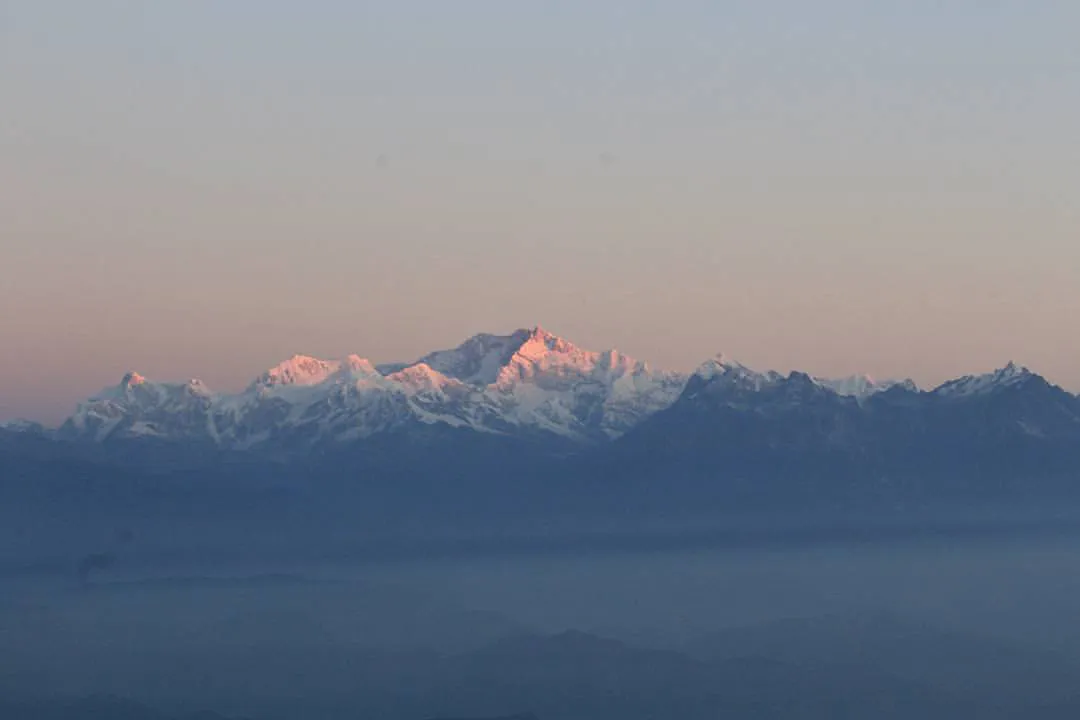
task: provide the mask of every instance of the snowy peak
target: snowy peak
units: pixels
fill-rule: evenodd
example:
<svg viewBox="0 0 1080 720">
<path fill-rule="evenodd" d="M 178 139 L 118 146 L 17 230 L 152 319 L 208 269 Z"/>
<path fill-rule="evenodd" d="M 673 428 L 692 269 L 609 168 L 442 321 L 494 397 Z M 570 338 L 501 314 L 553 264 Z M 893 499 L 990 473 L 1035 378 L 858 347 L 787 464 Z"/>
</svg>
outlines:
<svg viewBox="0 0 1080 720">
<path fill-rule="evenodd" d="M 1036 375 L 1027 368 L 1019 365 L 1010 360 L 1005 366 L 994 373 L 995 379 L 999 384 L 1016 384 L 1026 380 Z"/>
<path fill-rule="evenodd" d="M 150 405 L 166 401 L 171 398 L 186 396 L 208 397 L 213 393 L 199 380 L 193 379 L 185 383 L 162 383 L 152 381 L 134 371 L 129 371 L 122 378 L 118 385 L 106 388 L 90 398 L 90 402 L 133 402 L 145 405 Z"/>
<path fill-rule="evenodd" d="M 854 399 L 860 402 L 874 395 L 899 387 L 911 392 L 918 392 L 917 386 L 910 380 L 875 381 L 871 376 L 864 374 L 837 379 L 816 377 L 795 370 L 786 376 L 775 371 L 757 372 L 721 354 L 698 367 L 688 383 L 685 394 L 692 396 L 704 390 L 706 394 L 728 396 L 732 394 L 761 393 L 766 391 L 779 390 L 792 398 L 825 394 Z"/>
<path fill-rule="evenodd" d="M 339 382 L 348 383 L 380 374 L 371 362 L 353 353 L 342 360 L 324 360 L 304 355 L 296 355 L 263 373 L 249 386 L 248 391 L 257 393 L 286 388 L 311 388 L 325 384 Z"/>
<path fill-rule="evenodd" d="M 125 374 L 121 381 L 120 385 L 124 390 L 135 386 L 143 385 L 147 382 L 145 377 L 134 371 L 130 371 Z"/>
<path fill-rule="evenodd" d="M 487 430 L 513 428 L 523 431 L 547 433 L 583 441 L 616 437 L 652 413 L 673 403 L 686 379 L 679 374 L 654 372 L 646 365 L 616 351 L 595 352 L 584 349 L 538 326 L 503 335 L 480 334 L 468 339 L 457 348 L 431 353 L 412 365 L 387 376 L 398 381 L 421 382 L 445 390 L 447 381 L 457 384 L 452 395 L 465 405 L 454 409 L 455 417 L 468 417 Z M 424 380 L 428 372 L 440 375 Z"/>
<path fill-rule="evenodd" d="M 376 366 L 356 354 L 334 361 L 298 354 L 259 375 L 242 393 L 214 395 L 198 382 L 176 385 L 152 383 L 133 373 L 118 386 L 84 403 L 66 426 L 69 434 L 88 436 L 98 440 L 146 435 L 191 439 L 197 436 L 220 446 L 241 449 L 278 446 L 287 438 L 289 443 L 345 442 L 411 424 L 443 424 L 499 434 L 552 435 L 585 443 L 619 436 L 655 411 L 672 404 L 686 380 L 676 373 L 661 373 L 614 350 L 603 352 L 586 351 L 538 326 L 504 335 L 484 334 L 473 336 L 454 349 L 433 352 L 416 362 Z"/>
<path fill-rule="evenodd" d="M 700 365 L 693 374 L 688 389 L 697 389 L 703 386 L 712 386 L 737 387 L 741 389 L 758 391 L 782 379 L 781 375 L 773 371 L 763 373 L 755 371 L 721 353 Z"/>
<path fill-rule="evenodd" d="M 367 359 L 354 354 L 350 354 L 342 361 L 338 365 L 337 375 L 348 381 L 376 376 L 380 374 L 373 364 Z"/>
<path fill-rule="evenodd" d="M 806 385 L 813 385 L 841 396 L 862 399 L 898 387 L 917 393 L 918 389 L 912 380 L 892 380 L 878 381 L 866 374 L 861 374 L 839 378 L 827 378 L 811 376 L 800 372 L 793 372 L 786 377 L 774 371 L 760 372 L 755 371 L 721 353 L 699 366 L 691 377 L 697 385 L 718 384 L 759 391 L 785 380 Z"/>
<path fill-rule="evenodd" d="M 387 380 L 399 384 L 407 390 L 420 391 L 430 391 L 439 390 L 449 385 L 461 385 L 460 381 L 447 377 L 423 363 L 417 363 L 387 376 Z"/>
<path fill-rule="evenodd" d="M 196 378 L 192 378 L 182 385 L 185 392 L 190 395 L 202 397 L 212 397 L 214 394 L 206 384 L 201 380 Z"/>
<path fill-rule="evenodd" d="M 568 355 L 582 352 L 572 343 L 562 338 L 545 331 L 542 327 L 537 326 L 530 330 L 519 330 L 515 335 L 526 333 L 525 338 L 515 354 L 518 357 L 534 361 L 538 361 L 552 354 Z"/>
<path fill-rule="evenodd" d="M 307 386 L 323 382 L 339 370 L 341 364 L 304 355 L 294 355 L 293 357 L 266 371 L 255 381 L 254 386 L 267 387 L 285 385 Z"/>
<path fill-rule="evenodd" d="M 158 383 L 130 371 L 120 382 L 85 401 L 65 424 L 60 434 L 99 441 L 137 436 L 210 443 L 229 449 L 308 447 L 358 440 L 384 431 L 438 424 L 489 433 L 590 443 L 616 438 L 685 397 L 696 409 L 735 408 L 776 411 L 815 404 L 850 409 L 866 398 L 900 387 L 922 397 L 912 381 L 876 381 L 866 374 L 836 379 L 812 377 L 804 373 L 757 372 L 721 353 L 700 365 L 692 375 L 659 371 L 615 350 L 591 352 L 538 326 L 503 334 L 476 334 L 453 349 L 431 352 L 416 362 L 376 366 L 357 354 L 333 361 L 298 354 L 264 372 L 239 394 L 214 394 L 196 379 L 185 383 Z M 1014 387 L 1036 387 L 1033 378 L 1044 380 L 1011 362 L 1000 370 L 947 383 L 925 397 L 968 397 Z M 855 398 L 857 403 L 841 402 L 838 397 Z"/>
<path fill-rule="evenodd" d="M 507 361 L 496 377 L 495 384 L 503 386 L 519 381 L 527 381 L 543 375 L 564 376 L 584 376 L 592 373 L 600 363 L 602 353 L 582 350 L 570 342 L 536 327 L 528 331 L 520 331 L 514 334 L 527 333 L 523 342 Z"/>
<path fill-rule="evenodd" d="M 60 429 L 60 435 L 91 438 L 96 441 L 104 441 L 115 435 L 169 438 L 173 440 L 194 438 L 204 436 L 216 397 L 201 381 L 193 380 L 183 383 L 165 383 L 153 382 L 134 372 L 128 372 L 122 379 L 119 385 L 107 388 L 80 405 Z"/>
<path fill-rule="evenodd" d="M 878 381 L 869 375 L 860 374 L 841 378 L 831 378 L 813 377 L 814 381 L 823 387 L 833 391 L 839 395 L 859 399 L 863 399 L 894 388 L 901 388 L 908 391 L 917 392 L 919 387 L 910 379 L 900 380 L 888 380 Z"/>
<path fill-rule="evenodd" d="M 755 371 L 721 353 L 699 366 L 693 375 L 699 382 L 720 382 L 739 385 L 751 389 L 760 390 L 785 379 L 783 375 L 773 371 L 761 373 Z M 862 399 L 895 387 L 901 387 L 908 390 L 917 391 L 917 387 L 912 380 L 893 380 L 877 381 L 867 374 L 862 374 L 839 378 L 829 378 L 815 377 L 799 372 L 794 372 L 788 375 L 787 380 L 804 384 L 812 384 L 841 396 Z"/>
<path fill-rule="evenodd" d="M 625 372 L 634 371 L 651 372 L 651 366 L 646 362 L 640 362 L 613 349 L 601 353 L 597 365 L 609 371 L 621 371 Z"/>
<path fill-rule="evenodd" d="M 990 373 L 979 375 L 968 375 L 952 381 L 947 382 L 936 389 L 933 393 L 945 397 L 960 397 L 989 394 L 1007 388 L 1019 387 L 1034 378 L 1042 378 L 1026 368 L 1011 361 L 1004 366 Z"/>
<path fill-rule="evenodd" d="M 484 392 L 511 422 L 522 427 L 538 428 L 559 435 L 580 440 L 607 439 L 621 435 L 653 413 L 669 406 L 675 401 L 685 383 L 685 375 L 652 371 L 646 364 L 612 350 L 597 352 L 582 349 L 569 341 L 537 327 L 515 333 L 522 341 L 500 370 L 495 381 Z"/>
<path fill-rule="evenodd" d="M 747 368 L 739 363 L 732 360 L 726 355 L 721 352 L 698 366 L 692 376 L 704 381 L 708 381 L 720 376 L 751 373 Z"/>
<path fill-rule="evenodd" d="M 456 348 L 432 352 L 413 364 L 423 364 L 444 375 L 472 385 L 492 385 L 497 379 L 500 371 L 529 339 L 530 331 L 520 330 L 508 335 L 479 334 L 470 338 Z"/>
<path fill-rule="evenodd" d="M 591 372 L 606 354 L 608 363 L 615 361 L 626 364 L 615 350 L 605 354 L 582 350 L 569 341 L 548 332 L 539 326 L 528 329 L 520 329 L 508 335 L 479 334 L 470 338 L 454 349 L 433 352 L 417 361 L 416 365 L 422 364 L 446 376 L 476 387 L 498 385 L 503 386 L 516 381 L 529 379 L 549 371 L 578 374 Z"/>
</svg>

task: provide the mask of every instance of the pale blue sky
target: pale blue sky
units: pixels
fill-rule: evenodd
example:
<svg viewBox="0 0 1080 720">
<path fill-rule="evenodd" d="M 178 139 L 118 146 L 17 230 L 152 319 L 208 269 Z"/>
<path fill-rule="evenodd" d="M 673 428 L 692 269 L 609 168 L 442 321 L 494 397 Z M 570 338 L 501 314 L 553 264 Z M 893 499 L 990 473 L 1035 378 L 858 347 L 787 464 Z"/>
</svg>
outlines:
<svg viewBox="0 0 1080 720">
<path fill-rule="evenodd" d="M 665 367 L 688 369 L 720 350 L 754 366 L 837 374 L 909 375 L 926 384 L 1018 360 L 1072 389 L 1080 389 L 1080 5 L 1074 2 L 821 2 L 280 2 L 0 0 L 0 415 L 53 419 L 130 368 L 157 379 L 204 378 L 213 388 L 236 389 L 265 367 L 296 352 L 406 360 L 479 331 L 503 331 L 538 323 L 591 349 L 614 346 Z"/>
</svg>

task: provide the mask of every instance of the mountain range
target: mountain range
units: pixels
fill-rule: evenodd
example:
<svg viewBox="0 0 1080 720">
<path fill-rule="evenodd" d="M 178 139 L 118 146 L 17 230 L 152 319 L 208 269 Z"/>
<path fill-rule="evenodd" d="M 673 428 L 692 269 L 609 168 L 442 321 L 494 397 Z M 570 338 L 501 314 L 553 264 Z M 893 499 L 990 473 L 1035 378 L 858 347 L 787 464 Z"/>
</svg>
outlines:
<svg viewBox="0 0 1080 720">
<path fill-rule="evenodd" d="M 538 327 L 504 335 L 478 334 L 453 349 L 432 352 L 413 362 L 377 365 L 357 355 L 330 361 L 298 354 L 261 374 L 238 394 L 215 393 L 199 380 L 177 383 L 150 381 L 135 371 L 81 404 L 54 434 L 59 438 L 100 443 L 139 438 L 205 443 L 243 451 L 349 443 L 413 426 L 438 425 L 494 434 L 588 445 L 617 439 L 664 410 L 713 404 L 716 408 L 792 411 L 815 400 L 855 409 L 881 404 L 881 395 L 894 402 L 925 400 L 929 404 L 973 402 L 1030 383 L 1047 385 L 1042 378 L 1012 364 L 988 375 L 964 377 L 924 393 L 911 380 L 878 382 L 865 375 L 836 379 L 812 377 L 801 373 L 756 372 L 721 355 L 702 363 L 692 375 L 663 371 L 614 350 L 593 353 Z M 1016 430 L 1032 435 L 1052 430 L 1025 416 L 1016 418 Z M 28 431 L 40 429 L 29 423 L 10 423 L 7 429 Z M 1076 398 L 1060 390 L 1058 399 L 1074 405 Z"/>
<path fill-rule="evenodd" d="M 214 393 L 198 380 L 175 384 L 151 381 L 134 372 L 83 403 L 55 430 L 24 423 L 0 427 L 0 453 L 18 473 L 35 474 L 42 458 L 108 456 L 115 462 L 160 468 L 171 463 L 269 462 L 289 468 L 290 479 L 313 473 L 344 478 L 410 478 L 410 487 L 448 493 L 439 478 L 467 478 L 499 488 L 510 473 L 521 489 L 536 483 L 609 498 L 612 479 L 619 478 L 620 502 L 675 503 L 682 489 L 693 486 L 692 498 L 734 507 L 806 502 L 836 504 L 869 497 L 904 502 L 1049 490 L 1070 492 L 1080 463 L 1080 398 L 1013 362 L 989 374 L 965 376 L 925 390 L 909 380 L 877 382 L 865 376 L 837 379 L 754 370 L 721 355 L 708 360 L 690 374 L 661 371 L 614 350 L 593 353 L 538 327 L 502 335 L 478 334 L 452 349 L 432 352 L 412 362 L 378 365 L 356 355 L 333 361 L 298 355 L 259 375 L 239 393 Z"/>
<path fill-rule="evenodd" d="M 133 372 L 81 405 L 57 432 L 59 437 L 97 442 L 144 437 L 211 444 L 238 450 L 309 447 L 357 442 L 379 434 L 430 424 L 479 432 L 588 444 L 614 439 L 676 400 L 687 378 L 677 373 L 661 372 L 616 351 L 590 352 L 537 327 L 503 336 L 481 333 L 454 349 L 433 352 L 411 363 L 376 365 L 356 355 L 333 361 L 298 355 L 261 374 L 238 394 L 215 394 L 198 380 L 176 384 L 152 382 Z"/>
</svg>

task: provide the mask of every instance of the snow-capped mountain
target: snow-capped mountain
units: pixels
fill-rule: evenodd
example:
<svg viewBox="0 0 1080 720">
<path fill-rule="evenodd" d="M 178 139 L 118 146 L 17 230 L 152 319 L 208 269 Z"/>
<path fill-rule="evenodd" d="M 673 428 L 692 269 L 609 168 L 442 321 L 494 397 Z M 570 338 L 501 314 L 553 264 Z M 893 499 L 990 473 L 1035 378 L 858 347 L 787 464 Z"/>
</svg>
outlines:
<svg viewBox="0 0 1080 720">
<path fill-rule="evenodd" d="M 692 376 L 700 381 L 710 380 L 722 375 L 728 382 L 735 381 L 757 390 L 761 390 L 770 385 L 782 380 L 784 376 L 774 371 L 756 372 L 722 354 L 720 354 L 699 366 Z M 822 387 L 842 396 L 855 398 L 860 400 L 896 387 L 915 392 L 919 391 L 917 385 L 911 379 L 878 381 L 866 374 L 861 374 L 838 378 L 812 377 L 813 381 Z"/>
<path fill-rule="evenodd" d="M 721 354 L 700 365 L 689 379 L 684 396 L 707 395 L 723 395 L 728 403 L 738 396 L 751 403 L 768 396 L 770 392 L 795 380 L 808 392 L 814 393 L 814 387 L 826 394 L 863 401 L 877 394 L 897 387 L 910 392 L 919 392 L 917 387 L 912 380 L 876 381 L 867 375 L 858 375 L 842 378 L 830 378 L 814 377 L 797 372 L 787 376 L 774 371 L 755 371 Z"/>
<path fill-rule="evenodd" d="M 1019 386 L 1037 377 L 1028 369 L 1010 361 L 1007 365 L 992 372 L 979 375 L 967 375 L 945 383 L 934 390 L 935 394 L 944 397 L 960 397 L 987 394 L 1003 388 Z"/>
<path fill-rule="evenodd" d="M 513 426 L 534 428 L 573 438 L 609 439 L 620 435 L 645 417 L 673 402 L 681 390 L 686 378 L 680 374 L 653 371 L 648 365 L 614 351 L 598 352 L 584 350 L 538 327 L 530 331 L 519 331 L 506 339 L 483 335 L 480 344 L 474 338 L 455 350 L 429 356 L 429 360 L 451 372 L 468 372 L 466 382 L 485 384 L 483 402 L 494 415 Z"/>
<path fill-rule="evenodd" d="M 1080 466 L 1080 398 L 1013 364 L 984 375 L 964 377 L 924 393 L 909 383 L 893 383 L 887 388 L 861 392 L 862 388 L 821 381 L 803 373 L 758 372 L 720 357 L 705 363 L 690 377 L 682 394 L 670 407 L 645 420 L 616 442 L 612 453 L 618 471 L 714 479 L 722 477 L 819 476 L 825 478 L 886 477 L 895 476 L 922 478 L 945 472 L 959 485 L 992 475 L 1013 480 L 1028 473 L 1067 476 Z M 896 488 L 861 488 L 860 492 L 892 492 Z"/>
<path fill-rule="evenodd" d="M 890 379 L 878 381 L 866 374 L 859 374 L 841 378 L 828 378 L 814 377 L 815 381 L 840 395 L 863 399 L 898 386 L 912 392 L 917 392 L 919 388 L 911 379 L 900 380 Z"/>
<path fill-rule="evenodd" d="M 243 539 L 256 526 L 274 535 L 274 548 L 303 548 L 306 534 L 327 525 L 336 553 L 343 538 L 360 543 L 359 531 L 382 537 L 440 527 L 452 538 L 466 538 L 477 526 L 501 539 L 520 529 L 530 537 L 545 537 L 565 526 L 585 537 L 602 527 L 665 532 L 685 517 L 696 523 L 730 518 L 735 543 L 743 523 L 775 513 L 777 521 L 820 519 L 830 528 L 861 521 L 862 512 L 930 514 L 933 522 L 957 508 L 993 510 L 1041 502 L 1053 507 L 1080 499 L 1080 398 L 1015 364 L 922 391 L 909 382 L 875 382 L 865 377 L 831 379 L 754 369 L 720 354 L 687 375 L 657 371 L 616 351 L 590 352 L 538 327 L 500 335 L 478 335 L 453 348 L 425 354 L 414 362 L 375 364 L 357 355 L 332 360 L 297 355 L 261 373 L 236 393 L 214 393 L 199 382 L 157 383 L 132 372 L 85 403 L 55 432 L 17 423 L 0 426 L 0 486 L 5 498 L 42 503 L 51 533 L 59 497 L 79 521 L 91 505 L 109 532 L 129 520 L 151 527 L 153 513 L 183 516 L 196 518 L 200 534 L 220 517 Z"/>
<path fill-rule="evenodd" d="M 521 329 L 507 336 L 480 334 L 470 338 L 456 348 L 432 352 L 420 359 L 417 364 L 425 364 L 435 371 L 472 385 L 483 386 L 494 384 L 503 370 L 513 359 L 515 355 L 531 340 L 531 336 L 544 334 L 540 327 L 533 330 Z"/>
<path fill-rule="evenodd" d="M 691 376 L 688 389 L 698 386 L 725 387 L 739 387 L 746 390 L 759 391 L 783 378 L 774 371 L 758 372 L 728 358 L 725 354 L 721 353 L 700 365 Z"/>
<path fill-rule="evenodd" d="M 1025 440 L 1037 439 L 1073 443 L 1080 450 L 1080 398 L 1050 383 L 1046 379 L 1026 368 L 1011 362 L 1002 368 L 980 375 L 970 375 L 945 383 L 933 391 L 929 398 L 936 414 L 950 419 L 952 425 L 963 427 L 979 427 L 986 436 L 993 437 L 998 442 L 1006 442 L 1019 436 Z"/>
<path fill-rule="evenodd" d="M 690 375 L 659 371 L 614 350 L 594 353 L 537 327 L 504 335 L 478 334 L 454 348 L 432 352 L 413 362 L 376 365 L 357 354 L 333 361 L 297 355 L 262 373 L 239 393 L 213 393 L 197 380 L 180 383 L 153 383 L 134 372 L 82 404 L 57 432 L 58 437 L 97 442 L 140 439 L 201 443 L 221 449 L 280 453 L 339 446 L 380 437 L 412 437 L 419 430 L 465 430 L 491 438 L 554 442 L 560 449 L 569 445 L 632 444 L 658 459 L 675 454 L 691 464 L 698 453 L 750 463 L 746 456 L 785 458 L 796 467 L 803 455 L 845 457 L 940 458 L 958 448 L 1002 448 L 1039 440 L 1080 443 L 1080 399 L 1014 363 L 988 374 L 960 378 L 923 392 L 910 381 L 876 381 L 865 375 L 836 379 L 755 370 L 721 355 L 704 362 Z"/>
<path fill-rule="evenodd" d="M 731 430 L 743 431 L 751 424 L 764 418 L 783 415 L 805 415 L 817 406 L 848 408 L 857 406 L 857 398 L 840 392 L 802 372 L 793 372 L 786 376 L 774 371 L 759 372 L 721 356 L 700 365 L 689 379 L 682 394 L 666 413 L 653 419 L 658 422 L 682 412 L 697 418 L 713 420 L 722 415 L 739 427 Z"/>
<path fill-rule="evenodd" d="M 151 437 L 202 441 L 235 449 L 357 440 L 416 424 L 464 427 L 487 433 L 547 435 L 577 442 L 601 441 L 619 436 L 647 416 L 675 401 L 686 379 L 679 374 L 653 371 L 649 366 L 614 351 L 589 352 L 538 327 L 503 336 L 484 334 L 469 339 L 456 348 L 433 352 L 415 362 L 378 366 L 354 354 L 342 360 L 326 360 L 298 355 L 261 374 L 240 394 L 214 394 L 198 381 L 178 384 L 150 382 L 134 372 L 81 405 L 60 431 L 63 436 L 99 441 L 118 438 Z"/>
<path fill-rule="evenodd" d="M 212 418 L 215 397 L 198 379 L 184 383 L 154 383 L 134 372 L 128 372 L 117 386 L 108 388 L 79 406 L 76 412 L 62 427 L 63 433 L 101 442 L 118 433 L 128 436 L 149 436 L 178 440 L 200 439 L 207 435 L 213 435 Z"/>
</svg>

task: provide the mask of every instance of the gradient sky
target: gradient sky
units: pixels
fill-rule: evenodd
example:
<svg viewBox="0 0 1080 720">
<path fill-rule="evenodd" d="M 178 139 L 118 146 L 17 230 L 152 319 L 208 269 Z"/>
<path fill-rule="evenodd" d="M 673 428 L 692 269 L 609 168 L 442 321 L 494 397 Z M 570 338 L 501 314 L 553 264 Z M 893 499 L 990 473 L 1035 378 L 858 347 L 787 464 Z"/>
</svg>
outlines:
<svg viewBox="0 0 1080 720">
<path fill-rule="evenodd" d="M 378 361 L 409 359 L 480 331 L 502 332 L 537 323 L 588 348 L 615 347 L 660 366 L 688 369 L 720 350 L 754 367 L 912 377 L 927 384 L 1017 360 L 1071 389 L 1080 389 L 1080 8 L 1073 0 L 846 2 L 505 2 L 94 1 L 0 0 L 0 419 L 21 416 L 53 420 L 130 368 L 156 379 L 201 378 L 217 389 L 238 389 L 261 370 L 296 352 L 333 357 L 355 352 Z"/>
</svg>

